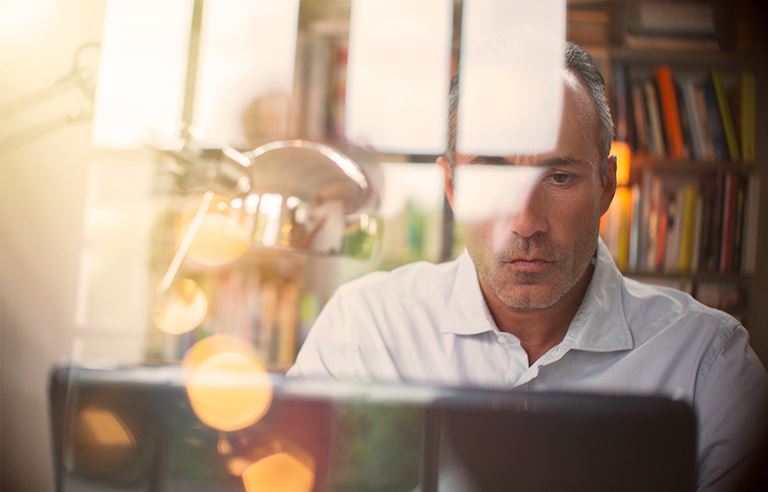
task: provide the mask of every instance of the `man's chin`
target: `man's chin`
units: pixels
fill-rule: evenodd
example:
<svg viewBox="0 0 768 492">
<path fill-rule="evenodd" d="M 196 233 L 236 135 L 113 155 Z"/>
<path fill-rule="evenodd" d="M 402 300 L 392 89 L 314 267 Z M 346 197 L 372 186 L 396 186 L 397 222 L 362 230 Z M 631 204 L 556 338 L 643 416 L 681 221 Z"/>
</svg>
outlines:
<svg viewBox="0 0 768 492">
<path fill-rule="evenodd" d="M 542 291 L 541 286 L 529 286 L 524 287 L 518 287 L 512 292 L 504 292 L 497 296 L 508 308 L 519 310 L 540 310 L 547 309 L 555 305 L 562 296 L 558 296 L 548 289 Z"/>
</svg>

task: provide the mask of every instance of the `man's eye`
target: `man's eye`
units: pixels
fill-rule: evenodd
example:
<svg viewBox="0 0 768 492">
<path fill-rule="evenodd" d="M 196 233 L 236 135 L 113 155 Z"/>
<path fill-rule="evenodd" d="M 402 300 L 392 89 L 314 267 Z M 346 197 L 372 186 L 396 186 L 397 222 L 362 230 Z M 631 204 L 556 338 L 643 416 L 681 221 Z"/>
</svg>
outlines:
<svg viewBox="0 0 768 492">
<path fill-rule="evenodd" d="M 570 183 L 574 180 L 574 175 L 566 173 L 554 173 L 549 176 L 550 180 L 554 183 L 558 185 L 565 185 Z"/>
</svg>

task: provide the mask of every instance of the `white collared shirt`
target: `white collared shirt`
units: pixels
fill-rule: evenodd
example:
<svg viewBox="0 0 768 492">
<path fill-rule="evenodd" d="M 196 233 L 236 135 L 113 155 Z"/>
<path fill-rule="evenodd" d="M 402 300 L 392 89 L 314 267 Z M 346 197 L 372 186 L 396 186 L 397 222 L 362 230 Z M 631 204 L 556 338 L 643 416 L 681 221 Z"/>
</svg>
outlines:
<svg viewBox="0 0 768 492">
<path fill-rule="evenodd" d="M 757 443 L 768 402 L 768 375 L 748 343 L 748 333 L 734 317 L 705 306 L 680 291 L 643 284 L 623 277 L 600 239 L 595 267 L 587 293 L 563 340 L 529 366 L 526 352 L 516 337 L 498 330 L 482 296 L 474 265 L 466 250 L 457 260 L 443 264 L 415 263 L 387 273 L 375 272 L 340 287 L 320 314 L 288 375 L 294 377 L 328 377 L 369 381 L 410 382 L 536 390 L 658 394 L 688 401 L 696 411 L 698 426 L 699 490 L 727 490 L 738 475 L 735 471 Z"/>
</svg>

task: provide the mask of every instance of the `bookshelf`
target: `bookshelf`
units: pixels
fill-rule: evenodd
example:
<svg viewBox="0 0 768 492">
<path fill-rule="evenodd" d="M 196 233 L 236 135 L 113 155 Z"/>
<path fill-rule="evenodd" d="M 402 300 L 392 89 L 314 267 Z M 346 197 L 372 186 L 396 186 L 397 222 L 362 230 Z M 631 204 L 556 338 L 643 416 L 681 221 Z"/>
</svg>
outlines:
<svg viewBox="0 0 768 492">
<path fill-rule="evenodd" d="M 697 27 L 687 26 L 688 31 L 675 33 L 666 23 L 664 34 L 654 32 L 653 17 L 647 26 L 633 17 L 642 4 L 660 4 L 635 0 L 622 0 L 609 7 L 598 5 L 589 8 L 607 8 L 619 27 L 611 31 L 608 43 L 594 50 L 603 67 L 610 67 L 607 77 L 618 139 L 629 143 L 634 152 L 630 178 L 625 190 L 632 198 L 623 202 L 633 210 L 621 210 L 623 204 L 615 202 L 610 213 L 614 223 L 603 229 L 619 264 L 628 277 L 687 290 L 701 301 L 727 311 L 742 319 L 750 330 L 755 348 L 764 361 L 768 356 L 767 336 L 761 328 L 768 320 L 768 310 L 760 300 L 765 295 L 766 260 L 759 245 L 765 244 L 766 226 L 765 202 L 766 154 L 765 144 L 755 137 L 765 126 L 765 35 L 755 29 L 763 12 L 753 2 L 676 2 L 704 13 Z M 657 261 L 643 262 L 636 257 L 651 248 L 658 248 L 662 220 L 666 223 L 666 234 L 678 235 L 657 253 Z M 674 84 L 671 93 L 677 115 L 670 115 L 660 94 L 665 90 L 668 105 L 671 87 L 664 88 L 661 79 L 670 75 Z M 651 104 L 656 105 L 656 137 L 661 139 L 661 148 L 651 143 Z M 700 48 L 694 45 L 681 49 L 667 39 L 677 37 L 702 41 Z M 658 47 L 630 47 L 629 36 L 651 39 Z M 687 251 L 670 252 L 670 246 Z M 677 136 L 669 128 L 677 124 Z M 744 85 L 752 83 L 751 95 Z M 721 94 L 716 86 L 723 81 Z M 633 237 L 619 239 L 621 233 Z M 655 13 L 664 13 L 663 5 Z"/>
</svg>

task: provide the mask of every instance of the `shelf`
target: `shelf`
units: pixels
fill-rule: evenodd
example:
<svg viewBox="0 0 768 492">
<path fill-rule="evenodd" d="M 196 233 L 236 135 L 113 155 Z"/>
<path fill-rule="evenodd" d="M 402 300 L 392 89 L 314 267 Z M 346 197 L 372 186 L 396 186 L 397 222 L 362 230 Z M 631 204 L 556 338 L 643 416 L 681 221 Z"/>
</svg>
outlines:
<svg viewBox="0 0 768 492">
<path fill-rule="evenodd" d="M 633 168 L 640 170 L 648 170 L 660 171 L 668 173 L 693 173 L 723 171 L 727 172 L 732 171 L 744 173 L 752 173 L 756 172 L 756 167 L 754 163 L 749 163 L 725 161 L 702 161 L 685 159 L 681 160 L 677 159 L 671 159 L 664 157 L 656 157 L 649 155 L 637 155 L 633 157 L 632 164 Z"/>
<path fill-rule="evenodd" d="M 736 283 L 748 283 L 752 279 L 752 274 L 732 273 L 706 272 L 630 272 L 623 272 L 624 276 L 635 279 L 662 279 L 699 282 Z"/>
<path fill-rule="evenodd" d="M 731 53 L 719 51 L 691 51 L 636 49 L 616 46 L 608 48 L 609 54 L 614 61 L 618 61 L 635 64 L 647 64 L 651 65 L 665 63 L 681 66 L 685 66 L 705 68 L 724 68 L 743 69 L 751 67 L 753 63 L 749 55 L 738 53 Z"/>
</svg>

